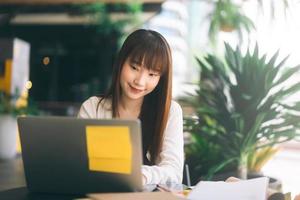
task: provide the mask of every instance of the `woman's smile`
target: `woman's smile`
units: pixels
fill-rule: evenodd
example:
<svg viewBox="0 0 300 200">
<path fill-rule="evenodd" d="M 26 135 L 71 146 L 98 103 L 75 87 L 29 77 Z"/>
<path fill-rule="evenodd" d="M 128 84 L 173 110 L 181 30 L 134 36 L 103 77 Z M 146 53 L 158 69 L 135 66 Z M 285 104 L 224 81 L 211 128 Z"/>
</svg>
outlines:
<svg viewBox="0 0 300 200">
<path fill-rule="evenodd" d="M 139 89 L 129 84 L 128 84 L 130 89 L 132 93 L 137 93 L 135 94 L 140 93 L 144 91 L 144 89 Z"/>
</svg>

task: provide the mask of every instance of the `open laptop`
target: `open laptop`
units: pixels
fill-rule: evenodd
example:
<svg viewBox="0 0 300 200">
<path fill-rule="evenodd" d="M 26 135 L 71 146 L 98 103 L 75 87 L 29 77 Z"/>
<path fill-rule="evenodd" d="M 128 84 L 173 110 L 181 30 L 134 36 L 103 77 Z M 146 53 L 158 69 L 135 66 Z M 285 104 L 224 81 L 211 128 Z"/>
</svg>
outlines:
<svg viewBox="0 0 300 200">
<path fill-rule="evenodd" d="M 141 164 L 142 166 L 141 128 L 139 120 L 120 120 L 114 119 L 110 120 L 88 119 L 83 119 L 64 117 L 18 117 L 18 123 L 24 168 L 27 186 L 29 191 L 34 192 L 38 192 L 64 194 L 82 194 L 100 192 L 119 192 L 142 191 L 142 187 Z M 129 132 L 132 151 L 131 172 L 126 174 L 122 173 L 109 172 L 90 169 L 88 152 L 87 147 L 86 127 L 121 127 L 129 127 Z"/>
</svg>

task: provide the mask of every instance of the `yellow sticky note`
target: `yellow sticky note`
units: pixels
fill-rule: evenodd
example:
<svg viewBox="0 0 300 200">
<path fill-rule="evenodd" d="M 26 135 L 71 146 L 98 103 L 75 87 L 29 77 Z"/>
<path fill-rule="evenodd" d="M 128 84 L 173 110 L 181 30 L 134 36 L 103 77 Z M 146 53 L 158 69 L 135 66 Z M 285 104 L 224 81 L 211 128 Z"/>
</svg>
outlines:
<svg viewBox="0 0 300 200">
<path fill-rule="evenodd" d="M 89 163 L 89 169 L 92 171 L 99 171 L 117 173 L 121 173 L 130 174 L 131 172 L 132 148 L 129 131 L 129 127 L 125 126 L 87 126 L 86 128 L 87 148 Z"/>
<path fill-rule="evenodd" d="M 90 160 L 89 158 L 89 166 L 91 171 L 101 171 L 106 172 L 117 173 L 130 174 L 131 172 L 131 160 L 127 159 L 112 159 L 106 158 L 108 159 L 103 158 L 99 159 L 95 158 L 91 158 Z"/>
</svg>

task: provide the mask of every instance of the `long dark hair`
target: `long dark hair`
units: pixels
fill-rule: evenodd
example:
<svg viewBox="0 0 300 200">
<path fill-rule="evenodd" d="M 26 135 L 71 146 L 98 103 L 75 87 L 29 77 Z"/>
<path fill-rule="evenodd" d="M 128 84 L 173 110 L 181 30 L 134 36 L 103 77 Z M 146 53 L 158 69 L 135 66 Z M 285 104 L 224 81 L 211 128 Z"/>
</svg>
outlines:
<svg viewBox="0 0 300 200">
<path fill-rule="evenodd" d="M 102 100 L 110 98 L 112 101 L 112 117 L 119 117 L 118 106 L 120 100 L 121 94 L 120 77 L 123 65 L 128 58 L 132 61 L 142 64 L 148 69 L 161 71 L 159 83 L 153 91 L 144 97 L 144 99 L 139 117 L 142 123 L 143 152 L 144 164 L 153 165 L 157 159 L 162 149 L 163 134 L 166 127 L 170 108 L 172 93 L 172 57 L 170 48 L 165 38 L 158 32 L 151 30 L 140 29 L 135 31 L 128 36 L 118 54 L 114 67 L 112 78 L 111 86 L 107 93 L 100 98 L 97 108 L 97 110 Z M 151 155 L 149 160 L 146 155 L 148 151 Z"/>
</svg>

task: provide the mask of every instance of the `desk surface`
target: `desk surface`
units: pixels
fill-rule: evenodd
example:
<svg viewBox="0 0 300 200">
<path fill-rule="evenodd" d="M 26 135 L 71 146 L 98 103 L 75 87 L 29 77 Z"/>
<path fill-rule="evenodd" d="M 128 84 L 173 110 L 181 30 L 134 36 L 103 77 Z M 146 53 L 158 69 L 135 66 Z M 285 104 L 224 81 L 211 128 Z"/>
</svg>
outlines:
<svg viewBox="0 0 300 200">
<path fill-rule="evenodd" d="M 82 198 L 85 196 L 71 195 L 62 195 L 46 194 L 32 193 L 28 192 L 27 188 L 25 187 L 19 187 L 21 188 L 16 188 L 8 190 L 2 191 L 0 193 L 0 199 L 19 200 L 73 200 L 78 198 Z"/>
<path fill-rule="evenodd" d="M 59 200 L 70 200 L 76 198 L 82 198 L 85 196 L 63 195 L 58 195 L 31 193 L 27 190 L 23 166 L 23 162 L 21 157 L 20 155 L 15 158 L 15 159 L 4 161 L 0 161 L 0 199 L 19 200 L 38 200 L 43 199 L 48 200 L 52 199 Z"/>
<path fill-rule="evenodd" d="M 15 159 L 7 160 L 6 161 L 0 160 L 0 191 L 2 191 L 15 188 L 24 187 L 26 186 L 25 178 L 24 173 L 23 166 L 23 162 L 20 154 Z"/>
</svg>

